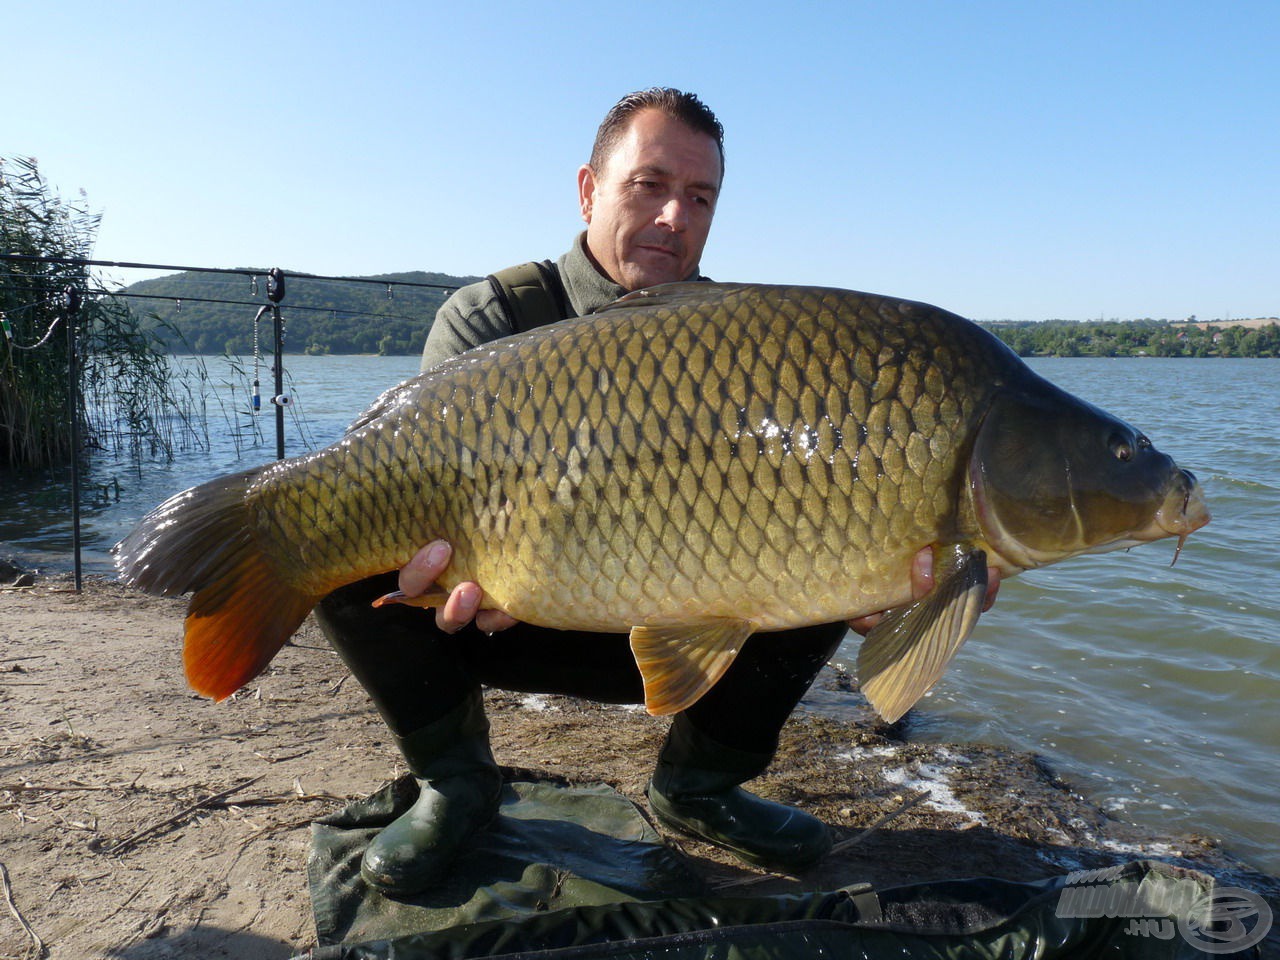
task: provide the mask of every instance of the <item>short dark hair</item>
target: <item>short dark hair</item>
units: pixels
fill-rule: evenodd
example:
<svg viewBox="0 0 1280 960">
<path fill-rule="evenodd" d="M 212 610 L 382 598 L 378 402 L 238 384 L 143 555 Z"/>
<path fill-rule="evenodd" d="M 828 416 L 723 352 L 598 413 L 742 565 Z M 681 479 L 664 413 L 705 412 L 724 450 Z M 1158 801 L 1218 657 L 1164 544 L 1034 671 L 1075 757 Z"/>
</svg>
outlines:
<svg viewBox="0 0 1280 960">
<path fill-rule="evenodd" d="M 723 126 L 711 110 L 696 95 L 667 87 L 652 87 L 625 95 L 608 112 L 598 129 L 589 164 L 597 173 L 601 170 L 628 128 L 634 115 L 644 109 L 658 109 L 672 119 L 680 121 L 693 130 L 710 136 L 717 144 L 723 179 L 724 166 Z"/>
</svg>

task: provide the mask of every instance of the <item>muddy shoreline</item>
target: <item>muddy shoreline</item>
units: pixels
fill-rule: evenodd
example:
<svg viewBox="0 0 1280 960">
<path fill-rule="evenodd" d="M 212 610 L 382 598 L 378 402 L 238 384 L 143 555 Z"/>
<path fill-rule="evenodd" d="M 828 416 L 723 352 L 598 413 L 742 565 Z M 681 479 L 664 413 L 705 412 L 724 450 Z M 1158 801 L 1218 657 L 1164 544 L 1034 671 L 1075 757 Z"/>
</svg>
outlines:
<svg viewBox="0 0 1280 960">
<path fill-rule="evenodd" d="M 305 874 L 310 822 L 405 772 L 382 724 L 310 620 L 261 677 L 222 705 L 192 695 L 181 677 L 180 639 L 184 602 L 145 596 L 93 578 L 78 595 L 65 578 L 40 578 L 34 586 L 0 590 L 0 859 L 9 877 L 11 907 L 0 908 L 0 958 L 31 956 L 38 936 L 50 957 L 289 957 L 315 943 Z M 663 832 L 711 883 L 759 893 L 827 889 L 859 881 L 885 886 L 985 874 L 1022 881 L 1139 859 L 1157 859 L 1200 870 L 1268 897 L 1280 916 L 1280 880 L 1254 871 L 1207 836 L 1161 836 L 1111 818 L 1036 757 L 980 744 L 915 744 L 869 715 L 845 722 L 801 710 L 786 728 L 777 761 L 751 788 L 761 795 L 803 806 L 822 817 L 843 841 L 862 836 L 801 878 L 771 877 L 742 866 L 708 845 Z M 646 810 L 643 790 L 667 723 L 633 708 L 493 691 L 487 694 L 495 754 L 510 773 L 610 784 Z M 818 682 L 834 691 L 848 687 L 849 679 L 829 670 Z"/>
</svg>

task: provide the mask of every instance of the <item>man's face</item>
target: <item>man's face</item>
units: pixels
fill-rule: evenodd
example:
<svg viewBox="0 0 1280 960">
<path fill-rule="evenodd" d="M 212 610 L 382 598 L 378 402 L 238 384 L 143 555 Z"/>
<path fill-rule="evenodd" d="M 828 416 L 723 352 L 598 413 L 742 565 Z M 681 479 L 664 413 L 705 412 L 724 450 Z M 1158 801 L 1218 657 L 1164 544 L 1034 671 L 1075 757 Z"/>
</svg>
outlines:
<svg viewBox="0 0 1280 960">
<path fill-rule="evenodd" d="M 599 171 L 584 164 L 578 177 L 581 212 L 587 226 L 587 248 L 599 267 L 626 290 L 688 279 L 699 263 L 713 217 L 721 179 L 721 167 L 716 140 L 651 107 L 634 114 L 630 126 Z"/>
</svg>

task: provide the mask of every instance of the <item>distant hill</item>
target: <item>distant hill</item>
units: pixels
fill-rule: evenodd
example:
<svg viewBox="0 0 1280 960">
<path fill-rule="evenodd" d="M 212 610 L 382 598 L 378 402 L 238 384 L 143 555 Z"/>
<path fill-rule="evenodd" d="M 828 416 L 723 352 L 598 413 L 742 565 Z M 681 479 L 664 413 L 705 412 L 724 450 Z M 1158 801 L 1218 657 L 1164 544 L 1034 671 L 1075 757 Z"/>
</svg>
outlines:
<svg viewBox="0 0 1280 960">
<path fill-rule="evenodd" d="M 292 353 L 353 353 L 407 355 L 419 353 L 436 312 L 452 290 L 322 279 L 286 274 L 286 291 L 280 306 L 285 325 L 284 351 Z M 254 286 L 243 276 L 185 272 L 138 282 L 124 289 L 131 307 L 173 352 L 249 354 L 253 348 L 254 320 L 260 306 L 267 304 L 265 278 L 259 277 Z M 481 278 L 418 271 L 377 275 L 361 279 L 460 287 Z M 272 330 L 269 314 L 257 329 L 264 352 L 270 350 Z"/>
</svg>

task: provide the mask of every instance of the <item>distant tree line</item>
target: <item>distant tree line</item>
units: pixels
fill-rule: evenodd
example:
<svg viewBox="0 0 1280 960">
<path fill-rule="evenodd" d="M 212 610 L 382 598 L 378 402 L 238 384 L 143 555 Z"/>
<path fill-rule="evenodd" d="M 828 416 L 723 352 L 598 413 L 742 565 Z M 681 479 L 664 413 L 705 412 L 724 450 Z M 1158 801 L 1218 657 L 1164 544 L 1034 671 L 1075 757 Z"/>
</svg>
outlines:
<svg viewBox="0 0 1280 960">
<path fill-rule="evenodd" d="M 289 353 L 410 355 L 420 353 L 436 312 L 452 289 L 344 282 L 287 274 L 285 296 L 280 305 L 285 325 L 284 350 Z M 259 306 L 266 304 L 265 281 L 259 279 L 252 287 L 245 277 L 187 272 L 136 283 L 125 289 L 132 309 L 145 317 L 144 324 L 174 353 L 250 355 L 256 331 L 262 352 L 270 352 L 272 331 L 269 315 L 255 325 Z M 371 280 L 437 284 L 453 289 L 479 279 L 416 271 L 378 275 Z"/>
<path fill-rule="evenodd" d="M 1255 326 L 1206 324 L 1203 328 L 1196 323 L 1147 320 L 1082 322 L 1052 320 L 1040 322 L 1025 321 L 982 322 L 981 326 L 989 330 L 1021 356 L 1080 357 L 1280 357 L 1280 321 Z"/>
<path fill-rule="evenodd" d="M 412 355 L 420 353 L 436 312 L 452 291 L 438 288 L 393 286 L 314 279 L 290 273 L 281 310 L 286 323 L 285 350 L 290 353 Z M 1202 327 L 1192 322 L 1155 320 L 1079 322 L 1052 320 L 1048 321 L 986 321 L 981 323 L 1022 356 L 1086 357 L 1091 356 L 1280 357 L 1280 322 L 1253 327 L 1224 324 Z M 250 355 L 254 342 L 254 318 L 259 305 L 266 302 L 262 281 L 254 289 L 240 276 L 182 273 L 132 284 L 125 292 L 162 299 L 130 299 L 131 307 L 146 318 L 143 324 L 173 352 Z M 461 286 L 479 279 L 418 271 L 378 275 L 377 280 Z M 263 322 L 256 329 L 264 352 L 270 350 L 271 323 Z M 206 300 L 250 301 L 254 303 L 210 303 Z"/>
</svg>

